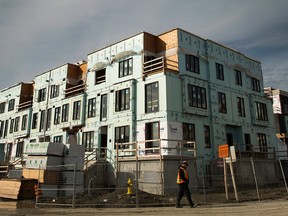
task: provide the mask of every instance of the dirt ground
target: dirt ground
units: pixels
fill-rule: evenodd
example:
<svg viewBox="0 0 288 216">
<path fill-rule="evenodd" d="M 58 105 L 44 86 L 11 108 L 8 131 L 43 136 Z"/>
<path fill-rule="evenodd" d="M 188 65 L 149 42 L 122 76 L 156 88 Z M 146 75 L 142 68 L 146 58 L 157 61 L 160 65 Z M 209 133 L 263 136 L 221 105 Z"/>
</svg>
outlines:
<svg viewBox="0 0 288 216">
<path fill-rule="evenodd" d="M 259 198 L 255 188 L 238 188 L 238 195 L 239 199 L 237 202 L 233 190 L 229 189 L 229 198 L 227 201 L 224 190 L 206 190 L 205 197 L 203 192 L 193 193 L 192 196 L 194 202 L 200 205 L 196 208 L 190 209 L 184 196 L 181 202 L 183 208 L 175 209 L 175 194 L 163 196 L 151 194 L 140 191 L 132 196 L 128 195 L 125 189 L 99 193 L 99 191 L 91 196 L 87 196 L 87 194 L 81 194 L 76 196 L 75 208 L 65 206 L 62 204 L 72 204 L 71 199 L 60 199 L 55 201 L 53 206 L 39 205 L 35 209 L 35 200 L 29 200 L 15 201 L 0 199 L 0 216 L 9 215 L 43 215 L 103 215 L 107 216 L 112 215 L 145 215 L 149 216 L 158 215 L 211 215 L 215 216 L 222 215 L 257 215 L 261 215 L 286 216 L 288 211 L 288 194 L 285 187 L 270 187 L 259 189 Z M 42 204 L 51 204 L 51 201 L 44 201 L 43 199 Z"/>
<path fill-rule="evenodd" d="M 34 215 L 42 215 L 40 216 L 52 215 L 89 216 L 95 215 L 100 216 L 127 215 L 160 216 L 174 215 L 187 216 L 192 214 L 195 215 L 203 215 L 224 216 L 222 215 L 237 216 L 243 215 L 248 216 L 261 216 L 265 215 L 282 216 L 286 216 L 288 211 L 288 200 L 267 200 L 259 202 L 260 201 L 238 203 L 234 204 L 230 203 L 224 204 L 206 205 L 195 208 L 191 208 L 185 207 L 181 208 L 169 207 L 157 207 L 135 208 L 65 208 L 16 208 L 12 206 L 7 205 L 3 206 L 0 201 L 0 215 L 2 216 L 11 215 L 15 216 Z"/>
</svg>

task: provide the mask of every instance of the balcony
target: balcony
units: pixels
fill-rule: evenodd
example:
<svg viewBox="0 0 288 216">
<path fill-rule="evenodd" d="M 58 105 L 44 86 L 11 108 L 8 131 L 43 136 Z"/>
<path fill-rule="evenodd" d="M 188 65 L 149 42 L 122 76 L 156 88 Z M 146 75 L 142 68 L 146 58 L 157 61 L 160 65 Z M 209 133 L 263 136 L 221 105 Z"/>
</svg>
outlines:
<svg viewBox="0 0 288 216">
<path fill-rule="evenodd" d="M 71 86 L 64 90 L 64 93 L 66 98 L 72 96 L 73 96 L 84 93 L 86 88 L 86 84 L 84 83 L 82 83 L 75 86 L 72 86 L 71 88 Z"/>
<path fill-rule="evenodd" d="M 178 62 L 174 60 L 166 58 L 167 57 L 162 56 L 145 62 L 143 64 L 143 77 L 145 77 L 154 74 L 164 72 L 171 72 L 179 74 L 178 73 Z"/>
<path fill-rule="evenodd" d="M 28 101 L 21 103 L 17 106 L 17 111 L 21 111 L 29 108 L 32 107 L 33 103 L 33 101 L 31 100 L 29 101 Z"/>
</svg>

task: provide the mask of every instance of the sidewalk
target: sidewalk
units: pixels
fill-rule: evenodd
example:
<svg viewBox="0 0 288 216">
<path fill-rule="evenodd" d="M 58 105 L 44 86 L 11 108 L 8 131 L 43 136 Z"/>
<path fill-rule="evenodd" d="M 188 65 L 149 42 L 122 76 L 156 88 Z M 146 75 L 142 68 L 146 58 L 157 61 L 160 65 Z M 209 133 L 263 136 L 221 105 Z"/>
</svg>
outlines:
<svg viewBox="0 0 288 216">
<path fill-rule="evenodd" d="M 17 216 L 30 215 L 39 215 L 43 216 L 48 215 L 63 215 L 78 216 L 83 215 L 92 216 L 111 216 L 116 215 L 122 216 L 137 215 L 154 216 L 179 215 L 183 216 L 187 215 L 191 216 L 191 214 L 196 215 L 206 215 L 221 216 L 225 215 L 234 216 L 234 215 L 257 216 L 273 215 L 274 216 L 286 216 L 288 211 L 288 200 L 275 200 L 271 201 L 253 202 L 214 205 L 200 206 L 196 208 L 191 208 L 185 207 L 177 209 L 173 207 L 169 207 L 149 208 L 151 207 L 143 208 L 74 208 L 76 209 L 62 207 L 58 208 L 14 208 L 8 205 L 6 209 L 3 205 L 0 205 L 0 216 L 13 215 Z"/>
</svg>

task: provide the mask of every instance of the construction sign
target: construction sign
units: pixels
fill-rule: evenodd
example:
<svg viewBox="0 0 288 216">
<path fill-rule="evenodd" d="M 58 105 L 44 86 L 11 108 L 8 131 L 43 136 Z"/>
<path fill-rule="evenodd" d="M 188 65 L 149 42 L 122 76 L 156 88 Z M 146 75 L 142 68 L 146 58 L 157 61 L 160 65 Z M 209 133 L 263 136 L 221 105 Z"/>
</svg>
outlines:
<svg viewBox="0 0 288 216">
<path fill-rule="evenodd" d="M 218 148 L 218 157 L 220 158 L 224 158 L 229 157 L 229 148 L 228 144 L 222 144 L 224 145 L 219 145 Z"/>
</svg>

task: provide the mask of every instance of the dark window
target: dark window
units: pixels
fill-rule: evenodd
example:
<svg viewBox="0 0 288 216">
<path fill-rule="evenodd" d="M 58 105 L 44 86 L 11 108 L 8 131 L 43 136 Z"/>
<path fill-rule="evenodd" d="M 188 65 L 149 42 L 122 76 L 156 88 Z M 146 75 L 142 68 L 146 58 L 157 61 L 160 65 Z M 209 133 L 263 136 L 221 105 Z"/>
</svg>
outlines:
<svg viewBox="0 0 288 216">
<path fill-rule="evenodd" d="M 10 111 L 14 110 L 15 103 L 15 99 L 11 99 L 10 101 L 9 99 L 8 106 L 8 111 Z"/>
<path fill-rule="evenodd" d="M 61 107 L 57 107 L 56 109 L 55 107 L 54 120 L 54 125 L 60 124 L 61 109 Z"/>
<path fill-rule="evenodd" d="M 245 140 L 245 150 L 247 151 L 251 151 L 252 149 L 251 139 L 250 134 L 244 134 Z"/>
<path fill-rule="evenodd" d="M 223 65 L 218 63 L 216 63 L 216 78 L 220 80 L 224 80 L 224 72 Z"/>
<path fill-rule="evenodd" d="M 260 81 L 255 78 L 252 77 L 251 80 L 252 90 L 258 92 L 262 91 L 261 90 L 260 83 Z"/>
<path fill-rule="evenodd" d="M 130 108 L 130 90 L 128 87 L 127 89 L 123 89 L 123 90 L 116 91 L 116 98 L 115 105 L 115 109 L 116 113 L 118 111 L 129 110 Z"/>
<path fill-rule="evenodd" d="M 194 141 L 196 140 L 195 133 L 195 125 L 193 124 L 183 123 L 182 128 L 183 126 L 183 140 L 190 141 Z"/>
<path fill-rule="evenodd" d="M 237 70 L 235 70 L 235 81 L 236 85 L 238 85 L 242 86 L 242 75 L 241 71 Z"/>
<path fill-rule="evenodd" d="M 14 119 L 11 119 L 10 122 L 10 127 L 9 132 L 10 134 L 13 133 L 14 123 Z"/>
<path fill-rule="evenodd" d="M 23 155 L 24 146 L 24 142 L 18 142 L 17 144 L 16 153 L 16 157 L 22 157 Z"/>
<path fill-rule="evenodd" d="M 122 126 L 120 127 L 116 127 L 115 130 L 115 144 L 117 143 L 126 143 L 130 141 L 129 134 L 129 126 Z M 114 147 L 114 149 L 116 149 L 116 145 Z"/>
<path fill-rule="evenodd" d="M 92 98 L 88 100 L 88 118 L 95 117 L 96 115 L 96 98 Z"/>
<path fill-rule="evenodd" d="M 7 103 L 3 102 L 1 103 L 0 104 L 0 114 L 5 112 L 5 104 Z"/>
<path fill-rule="evenodd" d="M 186 70 L 189 71 L 196 73 L 198 73 L 199 75 L 200 71 L 199 62 L 199 58 L 195 56 L 186 54 Z"/>
<path fill-rule="evenodd" d="M 92 131 L 88 132 L 83 132 L 82 141 L 82 145 L 86 146 L 85 147 L 85 151 L 89 152 L 93 151 L 94 141 L 94 132 Z"/>
<path fill-rule="evenodd" d="M 4 121 L 0 121 L 0 139 L 3 135 L 4 129 Z"/>
<path fill-rule="evenodd" d="M 222 113 L 227 113 L 226 100 L 226 95 L 224 93 L 218 92 L 218 100 L 219 112 Z"/>
<path fill-rule="evenodd" d="M 245 110 L 244 99 L 239 97 L 237 97 L 237 101 L 238 113 L 239 116 L 245 117 Z"/>
<path fill-rule="evenodd" d="M 59 92 L 60 86 L 58 85 L 51 85 L 50 94 L 50 98 L 52 98 L 50 99 L 55 98 L 59 96 Z"/>
<path fill-rule="evenodd" d="M 80 119 L 81 109 L 81 101 L 75 101 L 73 104 L 73 120 L 78 120 Z"/>
<path fill-rule="evenodd" d="M 268 121 L 267 111 L 266 104 L 258 102 L 255 102 L 256 106 L 256 119 L 259 120 Z"/>
<path fill-rule="evenodd" d="M 64 122 L 68 122 L 69 110 L 69 104 L 66 104 L 62 105 L 62 116 L 61 121 Z"/>
<path fill-rule="evenodd" d="M 257 137 L 259 146 L 259 150 L 262 152 L 267 152 L 267 145 L 266 134 L 261 133 L 257 133 Z"/>
<path fill-rule="evenodd" d="M 119 63 L 119 78 L 127 76 L 132 74 L 133 68 L 133 59 L 131 58 L 120 62 Z"/>
<path fill-rule="evenodd" d="M 40 124 L 39 131 L 43 131 L 44 130 L 45 118 L 45 110 L 42 110 L 40 114 Z"/>
<path fill-rule="evenodd" d="M 188 84 L 188 89 L 189 105 L 190 107 L 194 107 L 198 108 L 207 109 L 206 91 L 206 89 L 205 88 L 192 85 Z"/>
<path fill-rule="evenodd" d="M 58 143 L 63 143 L 63 136 L 54 136 L 53 138 L 53 142 Z"/>
<path fill-rule="evenodd" d="M 44 89 L 40 89 L 38 93 L 38 102 L 44 101 L 46 96 L 46 88 L 42 88 Z"/>
<path fill-rule="evenodd" d="M 154 82 L 154 83 L 147 84 L 145 87 L 145 111 L 146 113 L 157 112 L 159 111 L 159 91 L 158 82 Z"/>
<path fill-rule="evenodd" d="M 20 118 L 21 117 L 16 117 L 15 119 L 14 128 L 14 132 L 17 132 L 19 130 Z"/>
<path fill-rule="evenodd" d="M 9 121 L 7 120 L 5 120 L 4 133 L 4 138 L 8 137 L 7 136 L 8 131 L 8 127 Z"/>
<path fill-rule="evenodd" d="M 27 114 L 22 116 L 21 130 L 26 130 L 27 126 L 27 116 L 28 118 Z"/>
<path fill-rule="evenodd" d="M 101 111 L 100 115 L 100 119 L 101 121 L 105 121 L 107 118 L 107 94 L 103 95 L 101 97 L 101 108 L 100 113 Z"/>
<path fill-rule="evenodd" d="M 145 140 L 146 140 L 145 144 L 145 148 L 158 148 L 159 146 L 159 140 L 160 136 L 159 131 L 159 122 L 152 122 L 150 123 L 146 123 L 145 126 Z M 146 153 L 159 153 L 159 150 L 155 149 L 149 149 L 144 152 Z"/>
<path fill-rule="evenodd" d="M 51 122 L 52 110 L 50 107 L 47 111 L 47 119 L 46 126 L 46 130 L 50 130 L 51 126 Z"/>
<path fill-rule="evenodd" d="M 205 148 L 211 148 L 211 144 L 210 131 L 210 126 L 206 125 L 204 125 L 204 136 L 205 144 Z"/>
<path fill-rule="evenodd" d="M 106 68 L 104 68 L 104 69 L 96 71 L 95 72 L 95 85 L 98 84 L 102 83 L 106 81 Z"/>
<path fill-rule="evenodd" d="M 32 117 L 32 129 L 36 129 L 37 127 L 38 117 L 38 113 L 34 113 Z"/>
</svg>

